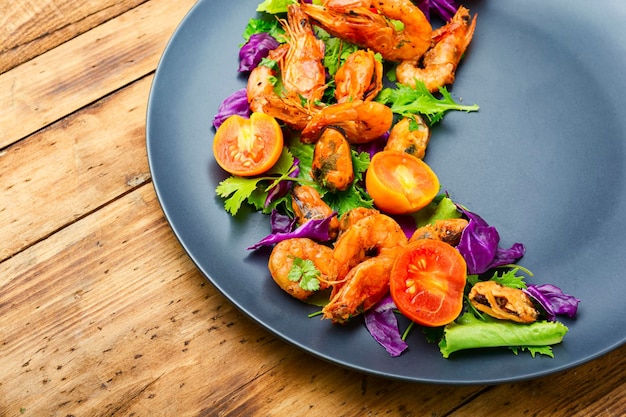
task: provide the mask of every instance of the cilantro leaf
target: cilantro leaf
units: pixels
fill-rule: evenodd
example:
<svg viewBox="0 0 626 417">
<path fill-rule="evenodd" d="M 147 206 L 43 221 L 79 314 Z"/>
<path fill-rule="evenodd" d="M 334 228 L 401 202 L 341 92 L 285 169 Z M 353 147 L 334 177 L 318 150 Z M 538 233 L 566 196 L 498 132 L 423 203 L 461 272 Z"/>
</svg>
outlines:
<svg viewBox="0 0 626 417">
<path fill-rule="evenodd" d="M 242 204 L 246 201 L 252 205 L 258 210 L 263 210 L 264 212 L 268 210 L 264 205 L 268 192 L 280 182 L 286 180 L 293 181 L 294 179 L 289 177 L 294 161 L 294 157 L 288 149 L 284 148 L 279 159 L 276 163 L 264 176 L 251 178 L 245 177 L 232 176 L 220 182 L 215 191 L 217 195 L 225 199 L 224 206 L 225 210 L 234 216 L 239 210 Z"/>
<path fill-rule="evenodd" d="M 315 291 L 319 290 L 320 286 L 319 278 L 321 273 L 316 267 L 312 260 L 304 260 L 298 257 L 294 257 L 292 266 L 288 274 L 288 280 L 295 282 L 299 282 L 299 286 L 306 291 Z"/>
<path fill-rule="evenodd" d="M 218 196 L 226 199 L 224 205 L 225 210 L 234 216 L 239 210 L 241 206 L 256 188 L 258 184 L 264 178 L 248 178 L 232 176 L 220 182 L 215 191 Z"/>
<path fill-rule="evenodd" d="M 397 83 L 395 88 L 386 88 L 381 91 L 375 100 L 384 104 L 391 104 L 390 107 L 394 113 L 409 117 L 414 114 L 419 113 L 425 115 L 428 119 L 431 125 L 441 120 L 446 112 L 452 110 L 464 111 L 469 112 L 478 110 L 480 106 L 474 105 L 462 105 L 454 101 L 451 95 L 445 87 L 438 88 L 442 98 L 438 99 L 428 90 L 422 81 L 416 80 L 415 87 Z"/>
</svg>

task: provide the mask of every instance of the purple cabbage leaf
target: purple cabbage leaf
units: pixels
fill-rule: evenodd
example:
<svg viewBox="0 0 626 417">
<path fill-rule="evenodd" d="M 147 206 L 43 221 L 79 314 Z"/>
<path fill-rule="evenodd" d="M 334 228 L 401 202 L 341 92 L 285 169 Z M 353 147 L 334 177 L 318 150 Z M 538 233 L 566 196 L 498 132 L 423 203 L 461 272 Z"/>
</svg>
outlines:
<svg viewBox="0 0 626 417">
<path fill-rule="evenodd" d="M 426 17 L 427 19 L 431 20 L 431 16 L 437 15 L 446 22 L 450 20 L 454 15 L 457 11 L 458 7 L 455 0 L 420 0 L 414 3 L 419 7 Z"/>
<path fill-rule="evenodd" d="M 545 284 L 541 285 L 529 285 L 523 291 L 537 302 L 544 310 L 549 321 L 555 321 L 557 315 L 564 315 L 571 318 L 575 317 L 580 300 L 573 296 L 566 294 L 557 286 L 550 284 Z"/>
<path fill-rule="evenodd" d="M 292 238 L 309 238 L 319 242 L 324 242 L 330 240 L 330 221 L 336 216 L 336 212 L 323 219 L 316 219 L 310 220 L 295 229 L 291 231 L 284 229 L 284 220 L 273 212 L 272 223 L 272 233 L 265 237 L 255 244 L 247 248 L 249 250 L 255 250 L 261 247 L 272 245 L 284 240 Z"/>
<path fill-rule="evenodd" d="M 238 115 L 245 118 L 249 117 L 251 112 L 247 98 L 246 88 L 244 88 L 234 92 L 223 101 L 218 108 L 218 112 L 213 119 L 213 125 L 217 130 L 227 118 L 233 115 Z"/>
<path fill-rule="evenodd" d="M 402 352 L 408 348 L 408 344 L 401 338 L 396 317 L 394 311 L 397 308 L 391 296 L 387 295 L 374 306 L 370 310 L 366 311 L 364 316 L 366 328 L 375 340 L 393 357 L 399 356 Z"/>
<path fill-rule="evenodd" d="M 467 210 L 459 205 L 459 207 L 462 213 L 468 218 L 469 222 L 463 231 L 457 248 L 466 261 L 469 274 L 481 274 L 493 268 L 513 263 L 523 256 L 525 252 L 524 244 L 518 243 L 513 244 L 510 248 L 506 249 L 499 247 L 500 237 L 495 227 L 491 226 L 478 215 Z"/>
<path fill-rule="evenodd" d="M 278 47 L 280 44 L 275 38 L 268 33 L 264 32 L 252 34 L 249 39 L 241 48 L 239 52 L 239 59 L 240 61 L 238 71 L 241 72 L 248 72 L 253 70 L 261 62 L 263 58 L 267 57 L 270 51 Z"/>
</svg>

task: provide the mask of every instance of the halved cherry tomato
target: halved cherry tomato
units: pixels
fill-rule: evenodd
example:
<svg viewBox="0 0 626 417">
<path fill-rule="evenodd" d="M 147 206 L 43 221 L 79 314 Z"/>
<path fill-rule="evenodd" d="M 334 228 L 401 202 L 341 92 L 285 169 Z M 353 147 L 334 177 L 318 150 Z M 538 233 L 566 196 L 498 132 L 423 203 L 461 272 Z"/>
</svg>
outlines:
<svg viewBox="0 0 626 417">
<path fill-rule="evenodd" d="M 217 130 L 213 143 L 213 150 L 216 161 L 222 168 L 233 175 L 246 176 L 252 176 L 261 174 L 270 169 L 277 161 L 281 154 L 283 146 L 283 133 L 278 123 L 272 116 L 258 112 L 253 112 L 248 120 L 238 115 L 229 116 Z"/>
<path fill-rule="evenodd" d="M 397 307 L 406 317 L 420 325 L 434 327 L 446 325 L 456 319 L 461 312 L 463 304 L 463 297 L 466 280 L 466 262 L 460 253 L 452 246 L 442 241 L 431 239 L 421 239 L 410 243 L 402 249 L 395 261 L 390 278 L 390 289 L 391 295 Z"/>
<path fill-rule="evenodd" d="M 391 214 L 405 214 L 417 211 L 430 203 L 439 191 L 440 185 L 437 176 L 426 163 L 414 156 L 400 151 L 385 150 L 377 153 L 373 156 L 366 174 L 366 187 L 376 206 L 381 210 Z"/>
</svg>

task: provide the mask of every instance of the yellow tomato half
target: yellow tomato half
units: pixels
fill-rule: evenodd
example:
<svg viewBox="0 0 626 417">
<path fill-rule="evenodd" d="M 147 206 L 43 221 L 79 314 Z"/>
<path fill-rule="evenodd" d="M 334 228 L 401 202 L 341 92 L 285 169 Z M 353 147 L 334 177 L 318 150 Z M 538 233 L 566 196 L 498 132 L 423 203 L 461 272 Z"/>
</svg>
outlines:
<svg viewBox="0 0 626 417">
<path fill-rule="evenodd" d="M 271 168 L 278 160 L 282 152 L 283 144 L 283 134 L 279 124 L 272 116 L 258 112 L 253 112 L 248 120 L 238 115 L 229 116 L 217 130 L 213 143 L 213 150 L 216 161 L 222 168 L 233 175 L 246 176 L 252 176 L 262 174 Z"/>
<path fill-rule="evenodd" d="M 405 214 L 414 212 L 428 205 L 439 192 L 440 185 L 437 176 L 426 163 L 414 156 L 400 151 L 385 150 L 377 153 L 373 156 L 366 174 L 366 184 L 367 190 L 373 200 L 376 207 L 385 212 L 392 214 Z"/>
</svg>

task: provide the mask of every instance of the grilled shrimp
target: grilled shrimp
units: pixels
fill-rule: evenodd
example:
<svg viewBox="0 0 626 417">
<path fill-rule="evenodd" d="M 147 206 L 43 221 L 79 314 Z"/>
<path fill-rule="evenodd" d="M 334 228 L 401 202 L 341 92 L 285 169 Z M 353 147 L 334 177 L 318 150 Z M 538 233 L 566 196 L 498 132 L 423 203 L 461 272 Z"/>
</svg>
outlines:
<svg viewBox="0 0 626 417">
<path fill-rule="evenodd" d="M 283 86 L 290 93 L 301 96 L 311 101 L 321 100 L 325 87 L 325 70 L 323 64 L 325 47 L 323 41 L 317 39 L 307 16 L 297 4 L 288 6 L 288 23 L 284 26 L 289 38 L 289 45 L 288 50 L 283 60 L 279 61 Z"/>
<path fill-rule="evenodd" d="M 335 280 L 337 271 L 336 262 L 333 257 L 333 252 L 331 248 L 318 243 L 308 238 L 294 238 L 281 241 L 275 245 L 270 255 L 268 263 L 268 267 L 272 277 L 279 287 L 294 297 L 301 300 L 305 300 L 311 296 L 314 292 L 301 288 L 299 281 L 292 281 L 289 277 L 295 258 L 312 261 L 315 266 L 320 273 L 318 277 L 320 284 L 319 291 L 328 288 L 330 282 Z"/>
<path fill-rule="evenodd" d="M 472 305 L 477 309 L 495 318 L 524 323 L 531 323 L 537 320 L 539 314 L 529 296 L 519 289 L 502 286 L 494 281 L 482 281 L 475 284 L 470 291 L 469 298 Z"/>
<path fill-rule="evenodd" d="M 255 112 L 262 112 L 272 116 L 280 120 L 293 129 L 300 130 L 307 126 L 310 120 L 310 111 L 302 105 L 298 98 L 288 94 L 284 96 L 280 96 L 275 92 L 273 83 L 270 81 L 277 76 L 276 71 L 264 65 L 260 65 L 251 71 L 248 79 L 247 88 L 247 97 L 251 110 Z M 280 60 L 283 55 L 287 52 L 288 45 L 284 44 L 273 50 L 268 54 L 268 58 L 275 60 Z"/>
<path fill-rule="evenodd" d="M 432 32 L 433 46 L 422 56 L 416 56 L 403 60 L 396 69 L 397 80 L 403 84 L 414 86 L 416 79 L 423 81 L 428 89 L 432 92 L 436 92 L 441 87 L 454 82 L 456 69 L 474 34 L 477 15 L 471 18 L 467 8 L 460 6 L 454 16 L 447 24 Z"/>
<path fill-rule="evenodd" d="M 373 101 L 356 100 L 351 102 L 339 103 L 327 106 L 311 114 L 310 120 L 301 133 L 300 140 L 305 143 L 313 143 L 317 141 L 324 128 L 332 125 L 342 129 L 351 144 L 367 143 L 381 136 L 389 130 L 393 121 L 393 114 L 390 108 L 380 103 Z"/>
<path fill-rule="evenodd" d="M 438 220 L 431 224 L 426 225 L 419 228 L 415 231 L 408 242 L 412 242 L 419 239 L 433 239 L 440 240 L 453 246 L 457 246 L 461 238 L 461 234 L 469 222 L 462 218 L 452 219 Z"/>
<path fill-rule="evenodd" d="M 370 101 L 381 91 L 383 85 L 382 81 L 383 69 L 382 63 L 376 59 L 373 51 L 369 50 L 357 50 L 349 56 L 337 71 L 334 78 L 335 82 L 335 97 L 338 103 L 356 100 Z"/>
<path fill-rule="evenodd" d="M 331 319 L 336 323 L 344 323 L 353 317 L 367 310 L 373 306 L 385 296 L 389 290 L 390 275 L 399 247 L 389 249 L 375 257 L 368 259 L 353 267 L 345 278 L 345 283 L 331 298 L 329 302 L 323 309 L 324 318 Z"/>
<path fill-rule="evenodd" d="M 292 208 L 297 219 L 297 223 L 301 225 L 311 220 L 322 220 L 334 214 L 333 210 L 324 202 L 316 189 L 307 185 L 298 185 L 293 188 L 291 193 L 292 199 Z M 339 224 L 337 217 L 335 215 L 330 222 L 329 229 L 330 237 L 335 238 L 338 232 Z"/>
<path fill-rule="evenodd" d="M 339 227 L 340 233 L 345 232 L 349 227 L 353 225 L 360 220 L 365 217 L 381 213 L 376 209 L 372 208 L 360 207 L 356 207 L 342 214 L 339 218 Z"/>
<path fill-rule="evenodd" d="M 401 151 L 415 156 L 420 159 L 424 158 L 426 149 L 430 139 L 430 129 L 421 116 L 416 114 L 410 118 L 406 116 L 396 123 L 391 130 L 390 134 L 384 149 Z"/>
<path fill-rule="evenodd" d="M 324 2 L 323 6 L 311 4 L 301 4 L 303 11 L 315 22 L 332 35 L 363 47 L 368 48 L 380 53 L 386 60 L 395 61 L 414 59 L 421 56 L 430 47 L 431 41 L 432 26 L 420 9 L 409 0 L 330 0 Z M 404 27 L 399 30 L 389 19 L 400 21 Z"/>
<path fill-rule="evenodd" d="M 333 251 L 333 257 L 337 261 L 339 269 L 338 277 L 339 281 L 346 277 L 349 271 L 368 257 L 375 256 L 383 254 L 386 250 L 400 246 L 404 246 L 408 240 L 404 232 L 396 221 L 388 216 L 380 213 L 365 217 L 358 221 L 346 230 L 336 241 Z M 334 292 L 338 289 L 334 287 Z"/>
<path fill-rule="evenodd" d="M 354 173 L 352 161 L 352 154 L 350 145 L 340 129 L 330 126 L 325 128 L 315 145 L 311 172 L 311 176 L 319 183 L 332 191 L 344 191 L 351 185 L 354 179 Z"/>
</svg>

